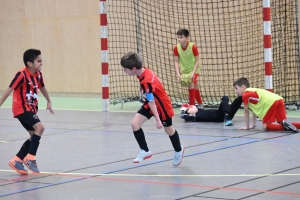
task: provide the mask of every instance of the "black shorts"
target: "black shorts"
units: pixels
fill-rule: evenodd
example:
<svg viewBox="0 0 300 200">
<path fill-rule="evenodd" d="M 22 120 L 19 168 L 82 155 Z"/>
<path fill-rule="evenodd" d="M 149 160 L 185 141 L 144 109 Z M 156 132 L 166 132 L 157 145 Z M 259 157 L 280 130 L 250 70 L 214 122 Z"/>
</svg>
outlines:
<svg viewBox="0 0 300 200">
<path fill-rule="evenodd" d="M 138 113 L 144 116 L 149 119 L 154 115 L 150 113 L 152 112 L 151 111 L 150 108 L 147 109 L 142 106 L 138 111 L 137 113 Z M 159 116 L 163 126 L 165 127 L 169 127 L 172 126 L 172 118 L 167 118 L 166 120 L 162 120 L 161 117 L 162 116 Z"/>
<path fill-rule="evenodd" d="M 29 131 L 33 131 L 34 130 L 33 126 L 37 123 L 40 122 L 39 118 L 35 113 L 31 112 L 24 112 L 24 113 L 17 116 L 16 116 L 24 128 Z"/>
</svg>

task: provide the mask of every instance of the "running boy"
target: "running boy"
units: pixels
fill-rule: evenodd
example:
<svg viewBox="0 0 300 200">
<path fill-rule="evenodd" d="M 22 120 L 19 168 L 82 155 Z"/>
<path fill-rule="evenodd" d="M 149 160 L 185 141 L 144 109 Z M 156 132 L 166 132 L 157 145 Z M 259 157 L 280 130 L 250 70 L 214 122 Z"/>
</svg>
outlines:
<svg viewBox="0 0 300 200">
<path fill-rule="evenodd" d="M 232 126 L 233 124 L 232 120 L 237 111 L 241 106 L 242 102 L 242 97 L 238 97 L 233 101 L 231 105 L 229 105 L 229 100 L 228 96 L 223 96 L 220 104 L 218 109 L 208 109 L 202 110 L 204 109 L 199 109 L 195 106 L 193 106 L 186 104 L 182 105 L 180 109 L 180 117 L 184 119 L 185 121 L 202 122 L 224 122 L 225 127 L 226 126 Z"/>
<path fill-rule="evenodd" d="M 195 104 L 195 99 L 196 99 L 199 105 L 199 107 L 203 109 L 203 104 L 202 99 L 200 94 L 200 90 L 197 82 L 199 75 L 200 71 L 200 67 L 199 62 L 200 64 L 199 54 L 197 46 L 193 43 L 189 42 L 189 36 L 190 34 L 188 30 L 184 29 L 181 29 L 177 31 L 177 36 L 178 44 L 174 47 L 173 52 L 174 50 L 174 60 L 176 73 L 178 80 L 179 81 L 181 74 L 190 74 L 191 77 L 193 81 L 192 82 L 188 87 L 189 98 L 189 102 L 190 106 Z"/>
<path fill-rule="evenodd" d="M 156 128 L 160 129 L 164 127 L 165 132 L 168 134 L 172 144 L 175 151 L 174 155 L 173 164 L 174 166 L 178 166 L 181 162 L 183 157 L 184 151 L 184 147 L 181 145 L 178 132 L 173 128 L 172 123 L 172 117 L 174 116 L 174 112 L 172 106 L 171 101 L 158 77 L 157 77 L 153 71 L 143 66 L 143 62 L 139 55 L 130 51 L 121 58 L 121 65 L 126 73 L 131 76 L 131 75 L 135 75 L 139 80 L 143 95 L 145 99 L 144 103 L 138 111 L 132 121 L 131 124 L 135 138 L 138 143 L 141 150 L 137 157 L 132 161 L 135 163 L 139 163 L 148 158 L 152 157 L 151 151 L 149 149 L 147 145 L 144 133 L 141 127 L 144 122 L 145 122 L 153 116 L 155 117 L 156 123 Z"/>
<path fill-rule="evenodd" d="M 11 82 L 9 86 L 6 90 L 2 95 L 0 99 L 0 107 L 10 94 L 14 91 L 13 95 L 13 99 L 12 110 L 15 118 L 17 118 L 25 129 L 29 132 L 30 138 L 26 140 L 19 151 L 14 158 L 9 161 L 9 166 L 13 169 L 19 173 L 25 175 L 29 172 L 23 167 L 22 161 L 28 168 L 32 173 L 39 173 L 36 162 L 35 158 L 41 136 L 44 131 L 44 125 L 40 122 L 39 118 L 36 114 L 38 110 L 38 97 L 37 92 L 39 88 L 42 93 L 47 101 L 47 109 L 49 109 L 50 113 L 54 114 L 52 107 L 50 98 L 44 84 L 43 79 L 42 73 L 40 72 L 42 68 L 42 62 L 41 51 L 36 49 L 29 49 L 24 52 L 23 56 L 23 60 L 26 67 L 17 72 L 14 78 Z"/>
<path fill-rule="evenodd" d="M 247 130 L 256 127 L 256 116 L 262 120 L 263 125 L 263 129 L 273 131 L 283 131 L 281 130 L 293 131 L 298 134 L 299 130 L 296 128 L 300 128 L 300 122 L 295 122 L 290 123 L 286 121 L 286 112 L 283 99 L 282 97 L 276 94 L 263 89 L 255 88 L 249 88 L 250 84 L 246 78 L 242 77 L 235 81 L 233 85 L 237 94 L 242 97 L 244 105 L 244 114 L 246 123 L 246 127 L 240 128 L 243 130 Z M 253 122 L 252 126 L 249 125 L 249 107 L 253 113 Z M 272 123 L 276 121 L 279 123 Z"/>
</svg>

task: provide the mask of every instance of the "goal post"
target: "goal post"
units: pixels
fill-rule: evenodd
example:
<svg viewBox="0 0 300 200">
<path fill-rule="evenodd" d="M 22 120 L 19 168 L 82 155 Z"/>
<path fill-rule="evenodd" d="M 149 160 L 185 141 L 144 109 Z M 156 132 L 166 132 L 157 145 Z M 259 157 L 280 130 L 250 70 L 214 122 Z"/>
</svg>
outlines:
<svg viewBox="0 0 300 200">
<path fill-rule="evenodd" d="M 198 83 L 204 103 L 211 106 L 218 105 L 223 95 L 228 95 L 232 101 L 236 96 L 232 84 L 238 77 L 247 77 L 252 87 L 265 88 L 283 96 L 287 104 L 293 104 L 300 99 L 299 35 L 298 31 L 298 0 L 275 1 L 265 0 L 166 0 L 162 1 L 158 0 L 114 0 L 106 2 L 106 6 L 108 25 L 107 32 L 109 55 L 108 63 L 109 85 L 109 102 L 115 104 L 120 102 L 135 101 L 140 100 L 139 84 L 135 77 L 126 76 L 119 64 L 121 56 L 130 51 L 134 51 L 139 53 L 144 61 L 144 65 L 155 71 L 160 78 L 175 107 L 188 102 L 188 90 L 177 82 L 173 58 L 173 48 L 177 43 L 176 31 L 184 27 L 190 31 L 190 41 L 196 44 L 199 50 L 201 69 Z"/>
</svg>

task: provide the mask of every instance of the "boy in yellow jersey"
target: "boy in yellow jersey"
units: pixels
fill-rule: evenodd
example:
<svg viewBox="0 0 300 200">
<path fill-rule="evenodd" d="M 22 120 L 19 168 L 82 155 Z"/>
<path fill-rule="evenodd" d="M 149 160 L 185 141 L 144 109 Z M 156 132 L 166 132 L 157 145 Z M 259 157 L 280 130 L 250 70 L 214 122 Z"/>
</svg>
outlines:
<svg viewBox="0 0 300 200">
<path fill-rule="evenodd" d="M 177 36 L 178 44 L 174 47 L 173 52 L 174 50 L 174 60 L 176 73 L 178 80 L 179 81 L 181 74 L 190 74 L 191 77 L 193 81 L 192 82 L 188 87 L 189 99 L 189 105 L 194 105 L 195 103 L 195 99 L 197 100 L 200 109 L 203 109 L 203 104 L 197 80 L 199 76 L 200 71 L 200 67 L 199 54 L 197 46 L 193 43 L 189 42 L 189 31 L 185 29 L 181 29 L 177 31 Z"/>
<path fill-rule="evenodd" d="M 289 131 L 293 131 L 297 134 L 299 132 L 298 128 L 300 128 L 300 122 L 294 122 L 290 123 L 286 121 L 286 112 L 284 102 L 282 97 L 276 94 L 263 89 L 255 88 L 249 88 L 250 84 L 246 78 L 242 77 L 235 81 L 233 85 L 237 94 L 242 97 L 244 105 L 244 114 L 246 123 L 246 127 L 240 128 L 243 130 L 248 130 L 254 128 L 256 125 L 256 116 L 263 121 L 263 129 L 273 131 L 281 131 L 285 130 Z M 249 125 L 249 107 L 253 113 L 253 122 L 252 126 Z M 276 121 L 279 123 L 272 123 Z"/>
</svg>

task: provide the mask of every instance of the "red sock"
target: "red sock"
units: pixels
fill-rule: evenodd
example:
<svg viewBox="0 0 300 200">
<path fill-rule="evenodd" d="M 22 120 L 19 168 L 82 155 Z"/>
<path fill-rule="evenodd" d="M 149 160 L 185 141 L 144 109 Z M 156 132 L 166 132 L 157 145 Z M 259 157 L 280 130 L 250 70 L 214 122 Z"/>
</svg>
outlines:
<svg viewBox="0 0 300 200">
<path fill-rule="evenodd" d="M 189 89 L 188 91 L 189 95 L 189 103 L 190 105 L 194 105 L 195 103 L 195 92 L 194 87 L 193 89 Z"/>
<path fill-rule="evenodd" d="M 200 93 L 200 89 L 195 89 L 195 96 L 196 100 L 198 103 L 199 104 L 203 104 L 202 99 Z"/>
<path fill-rule="evenodd" d="M 281 124 L 269 123 L 271 124 L 267 124 L 266 129 L 266 130 L 275 131 L 281 131 L 285 130 L 283 126 Z"/>
<path fill-rule="evenodd" d="M 291 122 L 291 124 L 293 124 L 296 128 L 300 129 L 300 122 Z"/>
</svg>

